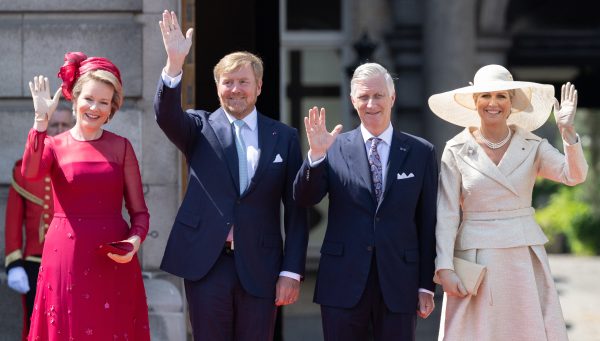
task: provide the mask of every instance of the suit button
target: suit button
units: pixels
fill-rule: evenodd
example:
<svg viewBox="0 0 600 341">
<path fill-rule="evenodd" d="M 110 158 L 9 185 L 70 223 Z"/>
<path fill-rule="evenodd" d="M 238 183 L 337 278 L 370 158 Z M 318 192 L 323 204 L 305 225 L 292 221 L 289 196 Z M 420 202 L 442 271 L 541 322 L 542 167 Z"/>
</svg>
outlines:
<svg viewBox="0 0 600 341">
<path fill-rule="evenodd" d="M 49 209 L 49 205 L 45 204 L 44 203 L 43 207 L 45 210 Z"/>
<path fill-rule="evenodd" d="M 45 195 L 44 198 L 46 200 L 50 200 L 50 196 L 49 195 Z"/>
<path fill-rule="evenodd" d="M 49 225 L 50 224 L 45 223 L 47 224 L 44 224 L 45 229 L 48 229 Z"/>
<path fill-rule="evenodd" d="M 50 183 L 51 181 L 50 177 L 47 177 L 43 180 L 47 183 Z"/>
<path fill-rule="evenodd" d="M 46 213 L 43 215 L 44 219 L 48 219 L 49 218 L 49 214 L 47 213 Z"/>
<path fill-rule="evenodd" d="M 368 247 L 367 245 L 367 250 L 368 252 L 372 252 L 373 250 L 373 246 L 369 245 Z"/>
<path fill-rule="evenodd" d="M 50 191 L 51 189 L 51 187 L 50 186 L 46 186 L 44 187 L 45 191 Z"/>
</svg>

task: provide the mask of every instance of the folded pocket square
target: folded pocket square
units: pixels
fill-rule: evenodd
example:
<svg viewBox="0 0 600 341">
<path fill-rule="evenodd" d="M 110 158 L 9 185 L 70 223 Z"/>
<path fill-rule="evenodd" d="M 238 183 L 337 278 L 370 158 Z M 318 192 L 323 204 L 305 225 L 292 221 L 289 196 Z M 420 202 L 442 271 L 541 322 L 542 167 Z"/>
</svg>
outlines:
<svg viewBox="0 0 600 341">
<path fill-rule="evenodd" d="M 400 173 L 397 174 L 397 178 L 398 180 L 410 178 L 414 177 L 414 174 L 412 172 L 407 175 L 407 174 L 403 172 L 403 173 L 400 174 Z"/>
<path fill-rule="evenodd" d="M 282 157 L 281 158 L 280 154 L 277 154 L 274 160 L 273 159 L 273 163 L 279 163 L 283 162 Z"/>
</svg>

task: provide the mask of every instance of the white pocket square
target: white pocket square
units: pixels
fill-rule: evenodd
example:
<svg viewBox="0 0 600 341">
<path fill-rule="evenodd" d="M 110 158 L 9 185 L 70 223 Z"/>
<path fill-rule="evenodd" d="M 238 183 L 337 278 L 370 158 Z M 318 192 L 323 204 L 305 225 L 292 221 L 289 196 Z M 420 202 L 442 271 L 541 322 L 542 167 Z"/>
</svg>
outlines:
<svg viewBox="0 0 600 341">
<path fill-rule="evenodd" d="M 281 154 L 277 154 L 274 160 L 273 159 L 273 163 L 279 163 L 283 162 L 283 160 L 281 156 L 279 155 Z"/>
<path fill-rule="evenodd" d="M 414 177 L 414 174 L 412 172 L 407 175 L 407 174 L 403 172 L 403 173 L 400 174 L 399 172 L 397 175 L 397 180 L 407 179 L 410 178 Z"/>
</svg>

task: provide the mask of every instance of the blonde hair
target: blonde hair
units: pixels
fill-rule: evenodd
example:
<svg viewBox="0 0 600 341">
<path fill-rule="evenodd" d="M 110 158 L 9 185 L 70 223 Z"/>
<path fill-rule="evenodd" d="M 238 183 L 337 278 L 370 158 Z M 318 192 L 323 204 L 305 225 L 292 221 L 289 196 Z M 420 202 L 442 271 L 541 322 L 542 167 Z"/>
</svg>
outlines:
<svg viewBox="0 0 600 341">
<path fill-rule="evenodd" d="M 213 72 L 215 83 L 218 83 L 219 79 L 222 74 L 234 71 L 243 66 L 250 65 L 252 69 L 257 82 L 263 81 L 262 80 L 264 69 L 262 60 L 257 56 L 249 52 L 243 51 L 237 51 L 229 54 L 223 57 L 214 67 Z"/>
<path fill-rule="evenodd" d="M 511 102 L 516 93 L 516 90 L 514 89 L 509 89 L 504 91 L 507 91 L 509 95 L 509 100 L 510 98 Z M 479 93 L 473 93 L 473 98 L 475 103 L 476 103 L 479 96 L 485 92 L 481 92 Z"/>
<path fill-rule="evenodd" d="M 113 96 L 111 102 L 111 112 L 109 116 L 109 120 L 112 119 L 117 110 L 120 108 L 123 102 L 123 94 L 122 85 L 114 74 L 108 71 L 98 69 L 91 71 L 87 72 L 77 79 L 76 83 L 73 87 L 72 94 L 73 101 L 76 101 L 81 93 L 83 85 L 87 82 L 91 80 L 95 80 L 104 83 L 113 87 L 114 91 Z"/>
</svg>

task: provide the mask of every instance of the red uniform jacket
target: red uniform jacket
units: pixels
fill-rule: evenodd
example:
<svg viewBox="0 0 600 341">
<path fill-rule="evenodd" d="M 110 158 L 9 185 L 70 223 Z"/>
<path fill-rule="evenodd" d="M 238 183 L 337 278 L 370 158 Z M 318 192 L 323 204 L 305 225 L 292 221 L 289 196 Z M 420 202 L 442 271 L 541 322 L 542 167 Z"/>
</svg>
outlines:
<svg viewBox="0 0 600 341">
<path fill-rule="evenodd" d="M 20 266 L 23 260 L 40 262 L 44 237 L 53 215 L 52 189 L 49 175 L 39 181 L 30 181 L 23 178 L 20 171 L 22 160 L 18 160 L 13 169 L 12 179 L 7 201 L 5 221 L 5 265 L 7 270 L 16 266 Z M 25 238 L 22 237 L 25 231 Z"/>
</svg>

